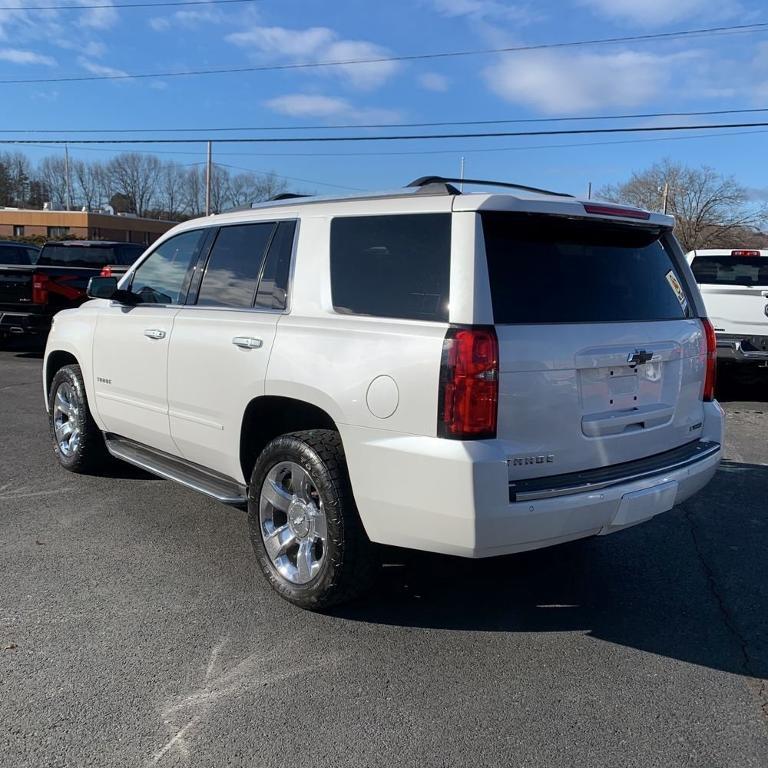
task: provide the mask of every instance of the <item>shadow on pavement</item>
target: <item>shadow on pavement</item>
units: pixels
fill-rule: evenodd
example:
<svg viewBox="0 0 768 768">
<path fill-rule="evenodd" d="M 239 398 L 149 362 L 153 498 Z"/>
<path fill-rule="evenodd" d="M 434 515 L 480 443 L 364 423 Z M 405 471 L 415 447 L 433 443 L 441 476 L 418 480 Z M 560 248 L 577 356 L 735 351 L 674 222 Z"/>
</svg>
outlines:
<svg viewBox="0 0 768 768">
<path fill-rule="evenodd" d="M 349 620 L 412 627 L 511 633 L 581 631 L 598 639 L 705 666 L 757 677 L 768 677 L 768 518 L 765 501 L 768 490 L 768 466 L 726 463 L 706 491 L 668 514 L 624 532 L 528 553 L 478 561 L 390 549 L 385 551 L 385 563 L 376 590 L 360 602 L 335 611 L 335 615 Z M 734 493 L 732 477 L 738 474 L 738 492 Z"/>
</svg>

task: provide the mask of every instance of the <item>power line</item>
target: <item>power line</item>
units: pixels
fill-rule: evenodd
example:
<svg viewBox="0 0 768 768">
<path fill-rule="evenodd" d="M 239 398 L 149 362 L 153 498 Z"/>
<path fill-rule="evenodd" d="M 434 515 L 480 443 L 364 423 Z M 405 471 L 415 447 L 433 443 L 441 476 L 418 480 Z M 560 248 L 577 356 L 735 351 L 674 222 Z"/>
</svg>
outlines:
<svg viewBox="0 0 768 768">
<path fill-rule="evenodd" d="M 34 6 L 0 6 L 0 11 L 47 11 L 51 10 L 62 11 L 70 10 L 111 9 L 152 8 L 204 5 L 215 5 L 256 2 L 260 0 L 175 0 L 177 1 L 149 2 L 137 2 L 114 4 L 66 5 Z"/>
<path fill-rule="evenodd" d="M 0 79 L 0 84 L 30 84 L 161 78 L 295 70 L 401 62 L 524 52 L 529 51 L 621 43 L 676 39 L 700 36 L 768 31 L 768 22 L 751 24 L 713 27 L 662 33 L 537 44 L 490 49 L 482 49 L 380 57 L 257 66 L 142 73 L 123 73 L 107 75 L 71 75 L 55 78 Z"/>
<path fill-rule="evenodd" d="M 337 124 L 325 125 L 281 126 L 177 128 L 61 129 L 0 129 L 0 134 L 95 134 L 130 133 L 208 133 L 260 131 L 287 131 L 310 130 L 412 128 L 419 127 L 477 126 L 487 125 L 553 123 L 579 121 L 600 121 L 673 117 L 709 116 L 733 114 L 751 114 L 768 112 L 768 108 L 754 108 L 696 111 L 642 113 L 630 114 L 501 119 L 486 120 L 361 124 Z"/>
<path fill-rule="evenodd" d="M 510 147 L 478 148 L 458 148 L 435 150 L 417 150 L 385 152 L 342 152 L 320 153 L 316 152 L 294 153 L 264 153 L 218 152 L 217 157 L 255 157 L 275 159 L 279 158 L 318 157 L 336 158 L 343 157 L 371 157 L 449 155 L 503 152 L 545 150 L 567 148 L 574 148 L 682 141 L 747 135 L 766 134 L 768 129 L 749 131 L 736 131 L 679 136 L 674 136 L 606 141 L 529 145 L 521 145 Z M 190 156 L 199 156 L 199 152 L 190 151 L 156 150 L 131 150 L 140 154 L 155 155 Z M 117 148 L 106 145 L 92 146 L 70 143 L 68 147 L 85 151 L 108 152 L 115 152 Z M 59 149 L 58 145 L 39 143 L 34 146 L 39 149 Z M 290 180 L 300 180 L 295 178 L 274 174 Z M 317 181 L 301 180 L 310 183 L 321 184 Z M 202 163 L 187 163 L 191 166 Z M 7 143 L 0 139 L 0 145 Z"/>
<path fill-rule="evenodd" d="M 272 136 L 267 137 L 221 138 L 215 140 L 217 144 L 308 143 L 402 141 L 419 140 L 468 139 L 518 137 L 637 133 L 718 129 L 755 128 L 768 126 L 768 122 L 651 126 L 559 129 L 555 130 L 505 131 L 468 133 L 396 134 L 390 135 L 302 136 L 298 137 Z M 203 138 L 153 138 L 119 139 L 79 139 L 78 144 L 201 144 L 210 140 Z M 28 145 L 43 144 L 66 145 L 72 143 L 71 139 L 4 139 L 3 144 Z"/>
</svg>

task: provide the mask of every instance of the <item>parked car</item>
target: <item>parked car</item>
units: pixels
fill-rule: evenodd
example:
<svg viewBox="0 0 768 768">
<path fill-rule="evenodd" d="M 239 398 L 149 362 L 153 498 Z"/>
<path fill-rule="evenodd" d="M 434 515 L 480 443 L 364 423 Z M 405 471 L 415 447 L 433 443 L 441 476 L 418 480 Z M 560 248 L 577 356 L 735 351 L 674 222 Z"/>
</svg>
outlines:
<svg viewBox="0 0 768 768">
<path fill-rule="evenodd" d="M 319 609 L 350 599 L 366 588 L 376 565 L 376 543 L 476 558 L 513 553 L 621 530 L 669 510 L 703 487 L 717 470 L 723 439 L 723 412 L 714 398 L 715 336 L 668 216 L 510 184 L 505 193 L 461 194 L 451 180 L 431 176 L 398 191 L 350 198 L 289 199 L 181 224 L 166 234 L 122 279 L 92 278 L 87 305 L 57 314 L 44 357 L 44 384 L 55 454 L 62 466 L 76 472 L 97 472 L 108 454 L 234 505 L 246 506 L 256 558 L 266 578 L 280 595 L 304 608 Z"/>
<path fill-rule="evenodd" d="M 48 331 L 53 315 L 62 309 L 79 306 L 86 298 L 86 287 L 90 278 L 103 272 L 122 273 L 146 250 L 144 245 L 119 242 L 99 241 L 56 241 L 45 243 L 40 251 L 34 247 L 23 245 L 24 253 L 20 253 L 17 244 L 15 262 L 0 257 L 0 342 L 12 335 L 45 335 Z M 1 257 L 9 247 L 4 245 L 0 251 Z"/>
<path fill-rule="evenodd" d="M 748 249 L 701 249 L 688 252 L 686 256 L 700 289 L 709 316 L 713 323 L 717 338 L 717 351 L 718 359 L 728 364 L 735 363 L 754 366 L 768 367 L 768 250 Z"/>
<path fill-rule="evenodd" d="M 40 252 L 40 248 L 31 244 L 20 242 L 0 240 L 0 266 L 11 265 L 31 265 L 35 264 Z"/>
</svg>

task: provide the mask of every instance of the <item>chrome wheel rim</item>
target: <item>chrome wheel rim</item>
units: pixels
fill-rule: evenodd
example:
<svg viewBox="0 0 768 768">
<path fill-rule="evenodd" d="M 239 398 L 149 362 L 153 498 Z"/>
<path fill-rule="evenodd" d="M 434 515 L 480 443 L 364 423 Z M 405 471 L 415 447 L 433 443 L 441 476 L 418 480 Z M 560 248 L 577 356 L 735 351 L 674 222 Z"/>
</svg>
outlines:
<svg viewBox="0 0 768 768">
<path fill-rule="evenodd" d="M 53 418 L 55 438 L 60 451 L 64 456 L 70 456 L 76 452 L 79 445 L 81 434 L 79 426 L 79 419 L 80 405 L 77 393 L 71 383 L 65 381 L 60 384 L 56 390 L 54 397 Z"/>
<path fill-rule="evenodd" d="M 306 584 L 316 577 L 322 568 L 327 553 L 327 522 L 322 500 L 308 472 L 296 462 L 279 462 L 269 471 L 262 486 L 259 503 L 259 513 L 261 534 L 268 557 L 279 574 L 292 584 Z"/>
</svg>

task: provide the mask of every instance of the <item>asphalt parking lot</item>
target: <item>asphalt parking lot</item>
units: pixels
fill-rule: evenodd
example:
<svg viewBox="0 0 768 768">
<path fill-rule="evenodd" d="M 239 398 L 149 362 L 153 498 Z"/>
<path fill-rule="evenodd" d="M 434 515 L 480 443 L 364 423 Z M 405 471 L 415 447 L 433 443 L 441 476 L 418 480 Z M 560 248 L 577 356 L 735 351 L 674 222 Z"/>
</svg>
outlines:
<svg viewBox="0 0 768 768">
<path fill-rule="evenodd" d="M 720 392 L 728 413 L 727 460 L 708 489 L 673 511 L 630 531 L 554 549 L 482 563 L 389 551 L 378 587 L 367 601 L 324 616 L 301 612 L 274 596 L 255 569 L 242 513 L 126 466 L 115 466 L 109 478 L 68 475 L 53 462 L 41 398 L 40 355 L 18 346 L 0 353 L 0 757 L 1 766 L 356 766 L 768 766 L 768 381 L 725 382 Z"/>
</svg>

